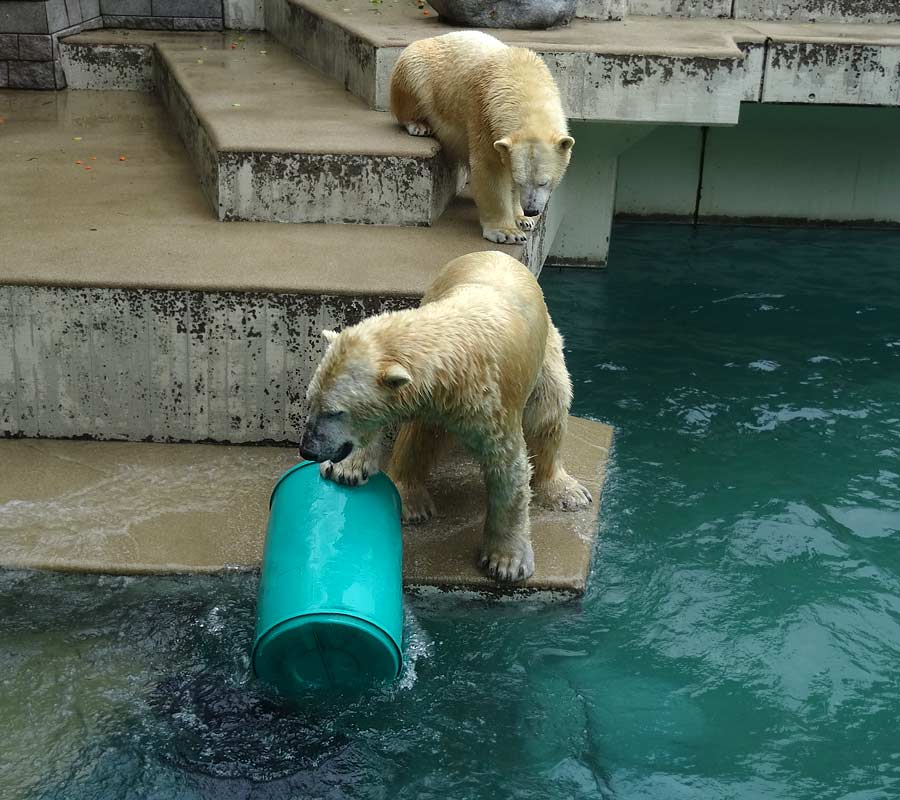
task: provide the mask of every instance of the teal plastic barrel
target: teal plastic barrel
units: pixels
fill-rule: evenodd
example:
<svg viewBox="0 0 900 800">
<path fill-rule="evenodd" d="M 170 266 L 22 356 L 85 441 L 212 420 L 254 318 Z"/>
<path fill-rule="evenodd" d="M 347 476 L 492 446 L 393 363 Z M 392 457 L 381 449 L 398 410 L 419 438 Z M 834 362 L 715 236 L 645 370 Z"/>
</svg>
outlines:
<svg viewBox="0 0 900 800">
<path fill-rule="evenodd" d="M 272 492 L 258 597 L 256 630 L 252 659 L 256 676 L 287 694 L 294 694 L 306 687 L 317 684 L 348 685 L 396 679 L 402 666 L 402 546 L 399 495 L 388 477 L 377 473 L 364 486 L 344 487 L 320 477 L 317 463 L 304 462 L 284 473 Z"/>
</svg>

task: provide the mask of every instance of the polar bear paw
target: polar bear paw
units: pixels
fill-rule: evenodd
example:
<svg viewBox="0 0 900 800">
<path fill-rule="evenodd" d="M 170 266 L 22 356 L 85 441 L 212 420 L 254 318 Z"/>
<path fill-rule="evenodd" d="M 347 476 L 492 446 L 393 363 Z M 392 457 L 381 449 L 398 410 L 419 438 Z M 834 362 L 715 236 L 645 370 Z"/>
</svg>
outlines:
<svg viewBox="0 0 900 800">
<path fill-rule="evenodd" d="M 532 231 L 537 227 L 538 217 L 531 217 L 523 215 L 516 216 L 517 225 L 520 230 L 528 232 Z"/>
<path fill-rule="evenodd" d="M 342 461 L 335 463 L 328 461 L 322 462 L 319 466 L 321 476 L 341 485 L 350 486 L 365 485 L 371 476 L 379 472 L 379 465 L 371 461 L 363 449 L 353 453 Z"/>
<path fill-rule="evenodd" d="M 432 135 L 433 131 L 431 127 L 427 125 L 427 123 L 419 121 L 414 121 L 405 123 L 405 129 L 410 135 L 423 137 Z"/>
<path fill-rule="evenodd" d="M 531 577 L 534 572 L 534 555 L 530 541 L 524 540 L 510 543 L 498 544 L 493 545 L 488 542 L 483 548 L 480 561 L 481 568 L 486 570 L 489 576 L 501 582 L 508 582 L 523 581 Z"/>
<path fill-rule="evenodd" d="M 527 237 L 525 233 L 517 228 L 489 228 L 485 227 L 483 230 L 483 237 L 489 241 L 501 244 L 521 244 L 526 242 Z"/>
<path fill-rule="evenodd" d="M 571 511 L 577 511 L 588 507 L 592 502 L 592 497 L 589 490 L 567 473 L 563 472 L 562 474 L 553 479 L 537 485 L 533 488 L 533 498 L 540 505 L 552 510 Z"/>
<path fill-rule="evenodd" d="M 422 484 L 405 484 L 397 482 L 397 488 L 401 497 L 402 519 L 403 523 L 419 523 L 424 522 L 436 515 L 436 508 L 432 498 L 426 487 Z"/>
</svg>

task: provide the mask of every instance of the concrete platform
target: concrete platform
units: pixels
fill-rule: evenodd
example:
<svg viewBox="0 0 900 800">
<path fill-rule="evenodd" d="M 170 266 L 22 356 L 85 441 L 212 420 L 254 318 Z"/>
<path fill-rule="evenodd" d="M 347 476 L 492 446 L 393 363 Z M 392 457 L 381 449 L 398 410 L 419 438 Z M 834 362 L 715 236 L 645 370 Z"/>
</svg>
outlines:
<svg viewBox="0 0 900 800">
<path fill-rule="evenodd" d="M 736 124 L 741 102 L 783 102 L 900 105 L 900 24 L 808 24 L 796 22 L 759 22 L 743 19 L 674 19 L 632 16 L 620 21 L 596 22 L 578 19 L 565 28 L 548 31 L 491 31 L 508 44 L 529 47 L 541 54 L 559 82 L 569 117 L 587 120 L 703 124 Z M 326 74 L 332 75 L 376 109 L 387 109 L 390 71 L 403 48 L 414 40 L 454 30 L 431 14 L 426 18 L 413 4 L 386 2 L 374 11 L 368 0 L 266 0 L 267 26 L 273 35 Z"/>
<path fill-rule="evenodd" d="M 445 261 L 471 251 L 500 249 L 539 269 L 541 236 L 533 237 L 527 247 L 496 245 L 482 239 L 473 202 L 461 197 L 432 229 L 341 225 L 219 224 L 208 210 L 190 164 L 163 108 L 154 97 L 130 93 L 68 91 L 59 93 L 0 91 L 0 115 L 5 119 L 0 140 L 0 229 L 4 233 L 0 285 L 139 288 L 418 297 Z"/>
<path fill-rule="evenodd" d="M 60 47 L 69 87 L 84 89 L 158 89 L 193 160 L 210 203 L 221 220 L 366 223 L 398 225 L 428 225 L 435 222 L 457 191 L 455 169 L 446 162 L 436 139 L 408 136 L 388 114 L 373 112 L 334 81 L 301 62 L 275 40 L 263 34 L 230 35 L 111 30 L 68 37 Z"/>
<path fill-rule="evenodd" d="M 526 247 L 499 247 L 482 239 L 473 203 L 459 198 L 432 228 L 217 222 L 207 207 L 191 165 L 158 99 L 138 93 L 72 91 L 54 94 L 0 91 L 0 232 L 0 435 L 103 438 L 165 441 L 292 442 L 302 416 L 306 384 L 321 352 L 320 329 L 352 324 L 366 315 L 414 303 L 445 262 L 475 250 L 503 249 L 539 271 L 552 235 L 552 213 Z"/>
<path fill-rule="evenodd" d="M 297 461 L 294 448 L 241 447 L 9 440 L 0 442 L 0 461 L 4 467 L 0 490 L 0 567 L 126 574 L 153 573 L 198 573 L 259 568 L 267 520 L 269 494 L 278 476 Z M 497 591 L 497 585 L 479 573 L 476 554 L 483 504 L 481 482 L 474 465 L 452 460 L 437 470 L 431 482 L 441 517 L 428 524 L 404 529 L 404 581 L 407 586 Z M 587 512 L 572 514 L 533 510 L 533 532 L 537 572 L 524 588 L 582 594 L 596 537 L 600 495 L 612 434 L 609 426 L 572 418 L 564 452 L 571 471 L 590 487 L 596 501 Z"/>
</svg>

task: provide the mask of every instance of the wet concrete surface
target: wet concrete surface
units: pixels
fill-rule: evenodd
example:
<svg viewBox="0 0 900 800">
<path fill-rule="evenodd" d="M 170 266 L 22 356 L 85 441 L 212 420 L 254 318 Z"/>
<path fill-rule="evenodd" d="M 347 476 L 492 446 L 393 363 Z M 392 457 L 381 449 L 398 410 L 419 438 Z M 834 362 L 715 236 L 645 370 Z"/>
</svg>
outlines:
<svg viewBox="0 0 900 800">
<path fill-rule="evenodd" d="M 269 493 L 280 474 L 298 461 L 294 447 L 251 447 L 21 439 L 0 441 L 0 457 L 4 477 L 0 484 L 0 567 L 122 574 L 215 572 L 230 568 L 253 569 L 259 566 L 267 521 Z M 404 581 L 407 586 L 494 591 L 498 585 L 481 574 L 476 563 L 485 502 L 482 484 L 476 465 L 454 453 L 434 470 L 430 483 L 439 514 L 432 522 L 404 528 Z M 533 506 L 532 519 L 536 572 L 526 589 L 582 593 L 597 532 L 600 497 L 613 430 L 603 424 L 572 418 L 563 451 L 569 471 L 590 488 L 595 502 L 583 513 L 550 512 Z"/>
<path fill-rule="evenodd" d="M 54 93 L 0 91 L 0 229 L 3 233 L 0 284 L 300 292 L 400 296 L 419 295 L 448 260 L 471 251 L 499 249 L 520 257 L 523 248 L 494 245 L 481 238 L 474 203 L 464 198 L 457 200 L 431 229 L 345 225 L 218 222 L 206 203 L 193 168 L 167 114 L 155 97 L 132 92 L 69 91 Z"/>
</svg>

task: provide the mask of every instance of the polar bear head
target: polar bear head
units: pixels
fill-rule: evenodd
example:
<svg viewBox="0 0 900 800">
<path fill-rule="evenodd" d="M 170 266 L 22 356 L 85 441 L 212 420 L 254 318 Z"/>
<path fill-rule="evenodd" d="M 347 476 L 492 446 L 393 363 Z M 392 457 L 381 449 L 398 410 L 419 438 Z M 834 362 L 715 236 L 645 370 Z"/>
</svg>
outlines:
<svg viewBox="0 0 900 800">
<path fill-rule="evenodd" d="M 309 415 L 300 446 L 300 455 L 307 460 L 340 462 L 356 448 L 366 446 L 378 430 L 395 419 L 402 408 L 402 389 L 412 382 L 412 376 L 406 367 L 382 351 L 376 338 L 356 326 L 339 333 L 323 331 L 328 348 L 310 383 L 307 394 Z"/>
<path fill-rule="evenodd" d="M 561 180 L 569 163 L 574 140 L 570 135 L 559 133 L 546 137 L 536 138 L 513 135 L 496 140 L 492 146 L 499 153 L 501 160 L 510 170 L 513 181 L 518 190 L 522 208 L 526 216 L 537 216 L 543 212 L 552 191 Z"/>
</svg>

